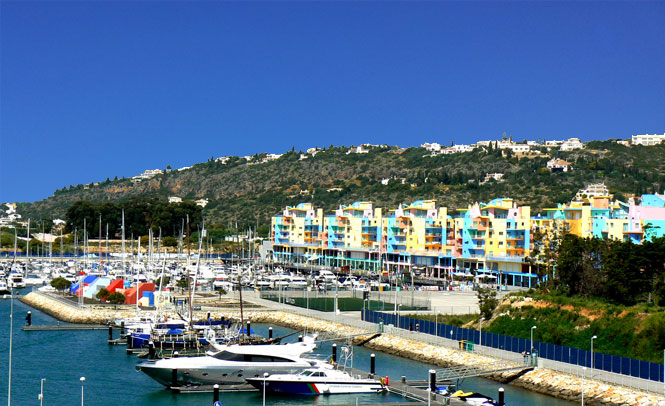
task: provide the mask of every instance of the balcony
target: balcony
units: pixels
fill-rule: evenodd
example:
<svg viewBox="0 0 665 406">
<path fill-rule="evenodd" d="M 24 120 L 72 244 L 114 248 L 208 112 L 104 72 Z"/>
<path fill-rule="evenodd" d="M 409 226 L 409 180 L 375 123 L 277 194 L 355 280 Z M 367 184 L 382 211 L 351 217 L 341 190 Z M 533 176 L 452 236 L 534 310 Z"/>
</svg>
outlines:
<svg viewBox="0 0 665 406">
<path fill-rule="evenodd" d="M 484 223 L 473 223 L 473 225 L 468 229 L 472 229 L 480 231 L 486 231 L 487 229 L 487 225 Z"/>
</svg>

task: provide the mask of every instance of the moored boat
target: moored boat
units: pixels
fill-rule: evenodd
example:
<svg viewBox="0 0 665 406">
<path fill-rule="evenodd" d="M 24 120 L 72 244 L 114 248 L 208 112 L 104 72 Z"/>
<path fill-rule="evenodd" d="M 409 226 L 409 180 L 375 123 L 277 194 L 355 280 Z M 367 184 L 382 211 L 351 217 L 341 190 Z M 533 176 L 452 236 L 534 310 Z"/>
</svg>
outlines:
<svg viewBox="0 0 665 406">
<path fill-rule="evenodd" d="M 8 294 L 11 293 L 11 292 L 7 284 L 4 279 L 0 278 L 0 295 Z"/>
<path fill-rule="evenodd" d="M 337 394 L 360 393 L 375 393 L 386 389 L 380 380 L 369 378 L 355 377 L 345 371 L 320 366 L 317 368 L 309 368 L 297 374 L 277 374 L 266 377 L 261 377 L 247 378 L 247 382 L 259 390 L 265 389 L 267 391 L 301 395 L 318 395 Z"/>
<path fill-rule="evenodd" d="M 453 398 L 457 398 L 466 402 L 467 404 L 475 406 L 495 406 L 499 404 L 490 397 L 474 392 L 466 392 L 459 390 L 449 396 Z"/>
<path fill-rule="evenodd" d="M 214 345 L 217 351 L 209 351 L 205 356 L 195 357 L 181 357 L 147 361 L 138 365 L 136 369 L 146 374 L 168 388 L 172 387 L 212 385 L 216 384 L 225 385 L 237 385 L 246 383 L 245 379 L 249 377 L 259 377 L 266 373 L 272 374 L 279 373 L 297 373 L 305 369 L 315 366 L 319 361 L 302 357 L 306 353 L 310 352 L 317 346 L 312 342 L 299 342 L 281 345 L 230 345 L 226 346 Z"/>
</svg>

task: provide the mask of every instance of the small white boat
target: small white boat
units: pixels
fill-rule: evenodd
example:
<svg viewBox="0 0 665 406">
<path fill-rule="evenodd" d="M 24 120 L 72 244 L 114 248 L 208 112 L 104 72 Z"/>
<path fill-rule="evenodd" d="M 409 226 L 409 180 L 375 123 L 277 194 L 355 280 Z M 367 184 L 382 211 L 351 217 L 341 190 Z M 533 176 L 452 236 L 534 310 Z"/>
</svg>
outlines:
<svg viewBox="0 0 665 406">
<path fill-rule="evenodd" d="M 264 377 L 247 378 L 247 382 L 261 391 L 264 386 L 266 391 L 277 392 L 301 395 L 317 395 L 359 393 L 376 393 L 384 390 L 385 388 L 382 382 L 378 379 L 355 377 L 345 371 L 330 368 L 320 367 L 307 369 L 297 374 L 278 374 Z"/>
<path fill-rule="evenodd" d="M 26 286 L 42 286 L 46 284 L 46 278 L 36 274 L 28 274 L 26 278 L 24 278 L 24 282 Z"/>
<path fill-rule="evenodd" d="M 449 396 L 466 402 L 467 404 L 475 406 L 495 406 L 499 404 L 490 397 L 474 392 L 464 392 L 459 390 Z"/>
<path fill-rule="evenodd" d="M 2 295 L 11 293 L 11 292 L 5 280 L 0 278 L 0 295 Z"/>
</svg>

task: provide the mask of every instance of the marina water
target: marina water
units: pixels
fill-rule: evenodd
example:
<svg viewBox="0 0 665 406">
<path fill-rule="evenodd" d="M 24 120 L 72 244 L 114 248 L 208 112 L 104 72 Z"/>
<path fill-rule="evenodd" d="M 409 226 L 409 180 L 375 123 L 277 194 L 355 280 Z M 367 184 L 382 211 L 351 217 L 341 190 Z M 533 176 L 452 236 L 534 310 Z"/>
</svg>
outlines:
<svg viewBox="0 0 665 406">
<path fill-rule="evenodd" d="M 109 346 L 106 341 L 109 333 L 105 330 L 75 331 L 21 331 L 27 311 L 32 311 L 32 325 L 59 324 L 54 318 L 14 300 L 14 330 L 13 349 L 12 404 L 17 406 L 38 405 L 41 379 L 45 377 L 43 405 L 78 405 L 81 401 L 81 386 L 80 377 L 85 376 L 84 391 L 85 405 L 104 406 L 119 404 L 126 406 L 166 405 L 171 406 L 201 406 L 212 405 L 212 393 L 174 394 L 144 374 L 135 371 L 135 367 L 141 360 L 135 356 L 126 354 L 124 346 Z M 464 391 L 476 391 L 496 398 L 498 387 L 505 386 L 507 406 L 569 406 L 573 403 L 534 393 L 516 387 L 478 378 L 464 380 L 461 386 Z M 355 405 L 357 397 L 359 403 L 388 403 L 392 401 L 404 401 L 400 396 L 385 394 L 377 394 L 317 396 L 291 396 L 268 394 L 266 405 Z M 425 380 L 432 366 L 375 351 L 377 374 L 396 380 L 404 375 L 411 380 Z M 0 327 L 0 362 L 2 374 L 0 378 L 0 404 L 7 403 L 10 299 L 0 300 L 0 312 L 2 323 Z M 221 393 L 220 400 L 224 406 L 262 405 L 262 395 L 259 391 L 243 393 Z M 360 347 L 354 347 L 354 367 L 368 372 L 371 350 Z M 330 355 L 332 342 L 323 342 L 317 352 Z M 253 330 L 262 335 L 267 335 L 268 325 L 252 325 Z M 286 335 L 294 330 L 273 326 L 275 336 Z"/>
</svg>

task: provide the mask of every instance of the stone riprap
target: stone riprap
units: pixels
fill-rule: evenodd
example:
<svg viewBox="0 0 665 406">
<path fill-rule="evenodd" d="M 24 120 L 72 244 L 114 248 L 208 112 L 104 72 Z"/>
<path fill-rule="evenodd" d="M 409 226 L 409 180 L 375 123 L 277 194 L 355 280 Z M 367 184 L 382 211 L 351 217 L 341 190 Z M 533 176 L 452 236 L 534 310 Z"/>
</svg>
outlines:
<svg viewBox="0 0 665 406">
<path fill-rule="evenodd" d="M 665 406 L 665 397 L 629 389 L 571 375 L 541 368 L 537 368 L 510 382 L 510 384 L 566 400 L 579 401 L 584 387 L 584 399 L 586 405 L 621 406 L 625 405 L 638 406 Z M 388 334 L 384 334 L 364 345 L 369 348 L 402 357 L 444 367 L 467 365 L 477 366 L 485 364 L 492 369 L 496 368 L 497 359 L 470 352 L 438 346 Z M 135 316 L 135 310 L 126 308 L 113 309 L 99 308 L 91 308 L 79 309 L 44 295 L 32 292 L 23 297 L 21 301 L 62 321 L 74 323 L 106 324 L 121 318 Z M 252 322 L 278 325 L 298 330 L 333 333 L 340 336 L 362 335 L 374 333 L 340 324 L 283 311 L 249 310 L 244 312 L 244 317 Z M 234 318 L 240 317 L 240 311 L 235 309 L 214 311 L 210 312 L 213 318 L 229 317 Z M 515 372 L 507 372 L 487 376 L 495 381 L 503 381 L 511 377 Z M 200 316 L 205 316 L 209 311 L 201 311 Z"/>
</svg>

